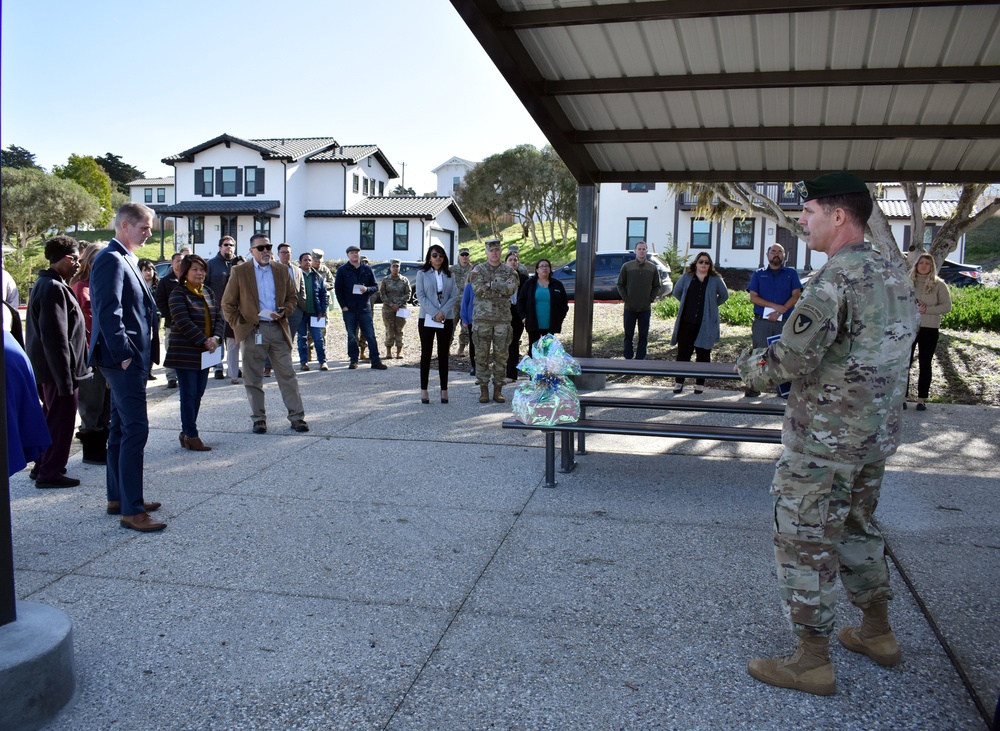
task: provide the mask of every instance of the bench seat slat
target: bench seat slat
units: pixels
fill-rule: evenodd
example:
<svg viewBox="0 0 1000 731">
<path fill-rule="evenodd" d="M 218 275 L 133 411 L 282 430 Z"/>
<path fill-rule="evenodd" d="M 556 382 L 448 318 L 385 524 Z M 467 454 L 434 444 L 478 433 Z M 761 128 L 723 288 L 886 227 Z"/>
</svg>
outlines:
<svg viewBox="0 0 1000 731">
<path fill-rule="evenodd" d="M 692 400 L 688 401 L 673 399 L 644 399 L 598 396 L 579 396 L 580 404 L 587 408 L 622 408 L 727 413 L 753 415 L 784 416 L 785 404 L 739 403 L 722 403 Z"/>
<path fill-rule="evenodd" d="M 616 434 L 638 436 L 654 436 L 691 439 L 707 439 L 723 441 L 739 441 L 776 444 L 781 444 L 781 430 L 757 428 L 665 423 L 661 422 L 633 422 L 606 420 L 582 419 L 575 423 L 550 426 L 528 426 L 515 419 L 510 418 L 503 421 L 503 428 L 520 429 L 527 430 Z"/>
</svg>

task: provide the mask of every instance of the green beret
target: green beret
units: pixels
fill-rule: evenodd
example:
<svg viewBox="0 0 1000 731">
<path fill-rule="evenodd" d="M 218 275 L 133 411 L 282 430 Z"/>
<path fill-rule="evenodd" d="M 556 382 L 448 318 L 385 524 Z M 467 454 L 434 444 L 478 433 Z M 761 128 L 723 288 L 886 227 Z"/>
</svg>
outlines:
<svg viewBox="0 0 1000 731">
<path fill-rule="evenodd" d="M 824 175 L 812 180 L 799 181 L 795 186 L 797 191 L 804 201 L 812 200 L 857 193 L 869 194 L 869 190 L 861 179 L 849 172 L 837 172 Z"/>
</svg>

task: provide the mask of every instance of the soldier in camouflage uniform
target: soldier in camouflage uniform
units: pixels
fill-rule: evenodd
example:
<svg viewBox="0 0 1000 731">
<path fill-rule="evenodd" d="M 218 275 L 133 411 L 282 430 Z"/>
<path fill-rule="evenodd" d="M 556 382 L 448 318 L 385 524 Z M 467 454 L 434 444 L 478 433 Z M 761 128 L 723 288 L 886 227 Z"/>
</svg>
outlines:
<svg viewBox="0 0 1000 731">
<path fill-rule="evenodd" d="M 783 450 L 773 479 L 776 561 L 780 593 L 799 645 L 791 657 L 751 660 L 747 670 L 755 678 L 769 684 L 821 695 L 833 693 L 837 686 L 827 647 L 834 628 L 838 572 L 850 601 L 864 612 L 862 625 L 841 629 L 837 637 L 847 649 L 864 654 L 883 666 L 896 665 L 901 653 L 888 621 L 888 601 L 892 598 L 882 536 L 872 522 L 887 458 L 895 452 L 901 437 L 901 416 L 911 345 L 919 324 L 915 296 L 900 257 L 886 255 L 864 242 L 864 229 L 874 203 L 863 181 L 848 173 L 835 173 L 797 184 L 805 202 L 801 223 L 811 249 L 826 253 L 829 259 L 806 285 L 792 318 L 783 327 L 780 340 L 767 348 L 745 352 L 737 361 L 737 370 L 747 386 L 760 390 L 785 382 L 792 383 L 783 425 Z"/>
<path fill-rule="evenodd" d="M 455 280 L 457 290 L 459 294 L 455 309 L 454 319 L 460 323 L 459 313 L 461 304 L 461 296 L 464 290 L 468 277 L 474 267 L 470 262 L 469 248 L 463 247 L 459 251 L 459 263 L 452 265 L 450 269 Z M 465 326 L 460 324 L 458 341 L 459 345 L 458 356 L 463 355 L 469 342 L 469 334 L 468 330 Z"/>
<path fill-rule="evenodd" d="M 468 280 L 474 291 L 472 338 L 475 351 L 476 380 L 481 390 L 480 403 L 488 403 L 490 399 L 488 388 L 490 376 L 488 365 L 491 350 L 493 354 L 493 400 L 503 404 L 506 400 L 502 393 L 508 356 L 508 348 L 512 335 L 510 308 L 510 297 L 516 291 L 519 281 L 517 272 L 502 262 L 500 239 L 491 239 L 486 242 L 487 262 L 477 265 L 470 274 Z"/>
<path fill-rule="evenodd" d="M 396 316 L 398 311 L 406 306 L 412 296 L 412 289 L 408 279 L 399 275 L 400 259 L 390 259 L 390 273 L 380 281 L 378 289 L 382 302 L 382 317 L 385 330 L 385 338 L 387 358 L 392 358 L 391 350 L 394 344 L 396 348 L 396 359 L 402 359 L 401 351 L 403 346 L 403 331 L 407 320 Z"/>
</svg>

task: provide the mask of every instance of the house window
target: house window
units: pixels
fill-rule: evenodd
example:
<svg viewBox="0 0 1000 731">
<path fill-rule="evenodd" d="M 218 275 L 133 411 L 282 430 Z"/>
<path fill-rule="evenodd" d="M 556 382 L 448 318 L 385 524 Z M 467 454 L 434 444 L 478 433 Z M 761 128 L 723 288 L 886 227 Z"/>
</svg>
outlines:
<svg viewBox="0 0 1000 731">
<path fill-rule="evenodd" d="M 363 193 L 366 197 L 369 193 L 369 180 L 368 178 L 364 178 L 363 183 Z"/>
<path fill-rule="evenodd" d="M 627 218 L 626 246 L 627 250 L 634 250 L 636 245 L 641 241 L 645 241 L 647 234 L 647 218 Z"/>
<path fill-rule="evenodd" d="M 455 176 L 454 178 L 453 176 L 453 188 L 452 186 L 453 191 L 457 190 L 461 182 L 461 178 L 459 176 Z"/>
<path fill-rule="evenodd" d="M 362 220 L 360 223 L 360 236 L 359 247 L 363 250 L 374 250 L 375 246 L 375 220 Z"/>
<path fill-rule="evenodd" d="M 239 173 L 239 169 L 235 167 L 225 167 L 220 169 L 220 178 L 219 180 L 220 190 L 218 191 L 221 196 L 236 196 L 242 192 L 242 188 Z"/>
<path fill-rule="evenodd" d="M 754 239 L 755 225 L 755 219 L 745 219 L 743 220 L 734 220 L 733 225 L 733 233 L 732 248 L 735 250 L 753 250 L 755 245 Z"/>
<path fill-rule="evenodd" d="M 251 196 L 262 195 L 264 192 L 264 169 L 257 167 L 247 167 L 244 171 L 244 195 Z"/>
<path fill-rule="evenodd" d="M 194 170 L 195 174 L 194 194 L 206 197 L 212 197 L 214 190 L 214 172 L 213 168 L 203 168 Z"/>
<path fill-rule="evenodd" d="M 352 193 L 359 193 L 360 184 L 359 175 L 354 173 L 353 178 Z"/>
<path fill-rule="evenodd" d="M 656 183 L 631 182 L 633 183 L 622 183 L 622 190 L 631 193 L 644 193 L 655 189 Z"/>
<path fill-rule="evenodd" d="M 157 203 L 165 203 L 165 188 L 157 188 Z"/>
<path fill-rule="evenodd" d="M 147 204 L 152 203 L 152 188 L 144 188 L 144 202 Z"/>
<path fill-rule="evenodd" d="M 270 227 L 271 220 L 270 217 L 262 216 L 254 216 L 254 234 L 262 234 L 270 238 L 271 225 Z"/>
<path fill-rule="evenodd" d="M 701 248 L 706 249 L 711 248 L 711 222 L 703 219 L 694 219 L 691 223 L 691 248 Z"/>
<path fill-rule="evenodd" d="M 408 250 L 408 229 L 409 221 L 393 221 L 393 250 L 402 251 Z"/>
<path fill-rule="evenodd" d="M 378 190 L 379 190 L 378 195 L 380 196 L 384 196 L 384 192 L 385 182 L 383 181 L 379 181 Z"/>
<path fill-rule="evenodd" d="M 372 158 L 370 155 L 367 159 L 367 163 L 368 167 L 372 167 Z"/>
<path fill-rule="evenodd" d="M 204 238 L 205 228 L 205 218 L 200 216 L 198 217 L 193 217 L 189 219 L 190 237 L 192 244 L 203 244 L 205 240 Z"/>
</svg>

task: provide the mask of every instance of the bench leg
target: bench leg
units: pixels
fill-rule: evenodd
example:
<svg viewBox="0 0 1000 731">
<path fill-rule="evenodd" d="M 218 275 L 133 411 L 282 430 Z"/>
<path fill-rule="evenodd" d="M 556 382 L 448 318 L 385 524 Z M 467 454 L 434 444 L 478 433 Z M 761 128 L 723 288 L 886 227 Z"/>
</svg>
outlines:
<svg viewBox="0 0 1000 731">
<path fill-rule="evenodd" d="M 555 432 L 551 431 L 545 431 L 545 487 L 556 487 L 555 474 Z"/>
<path fill-rule="evenodd" d="M 585 437 L 584 433 L 576 434 L 575 432 L 577 445 L 576 449 L 576 453 L 582 455 L 586 455 Z M 580 410 L 580 418 L 582 419 L 586 418 L 586 407 L 581 403 Z"/>
<path fill-rule="evenodd" d="M 561 463 L 560 472 L 565 473 L 572 472 L 576 465 L 573 451 L 574 437 L 575 432 L 565 431 L 561 433 Z"/>
</svg>

